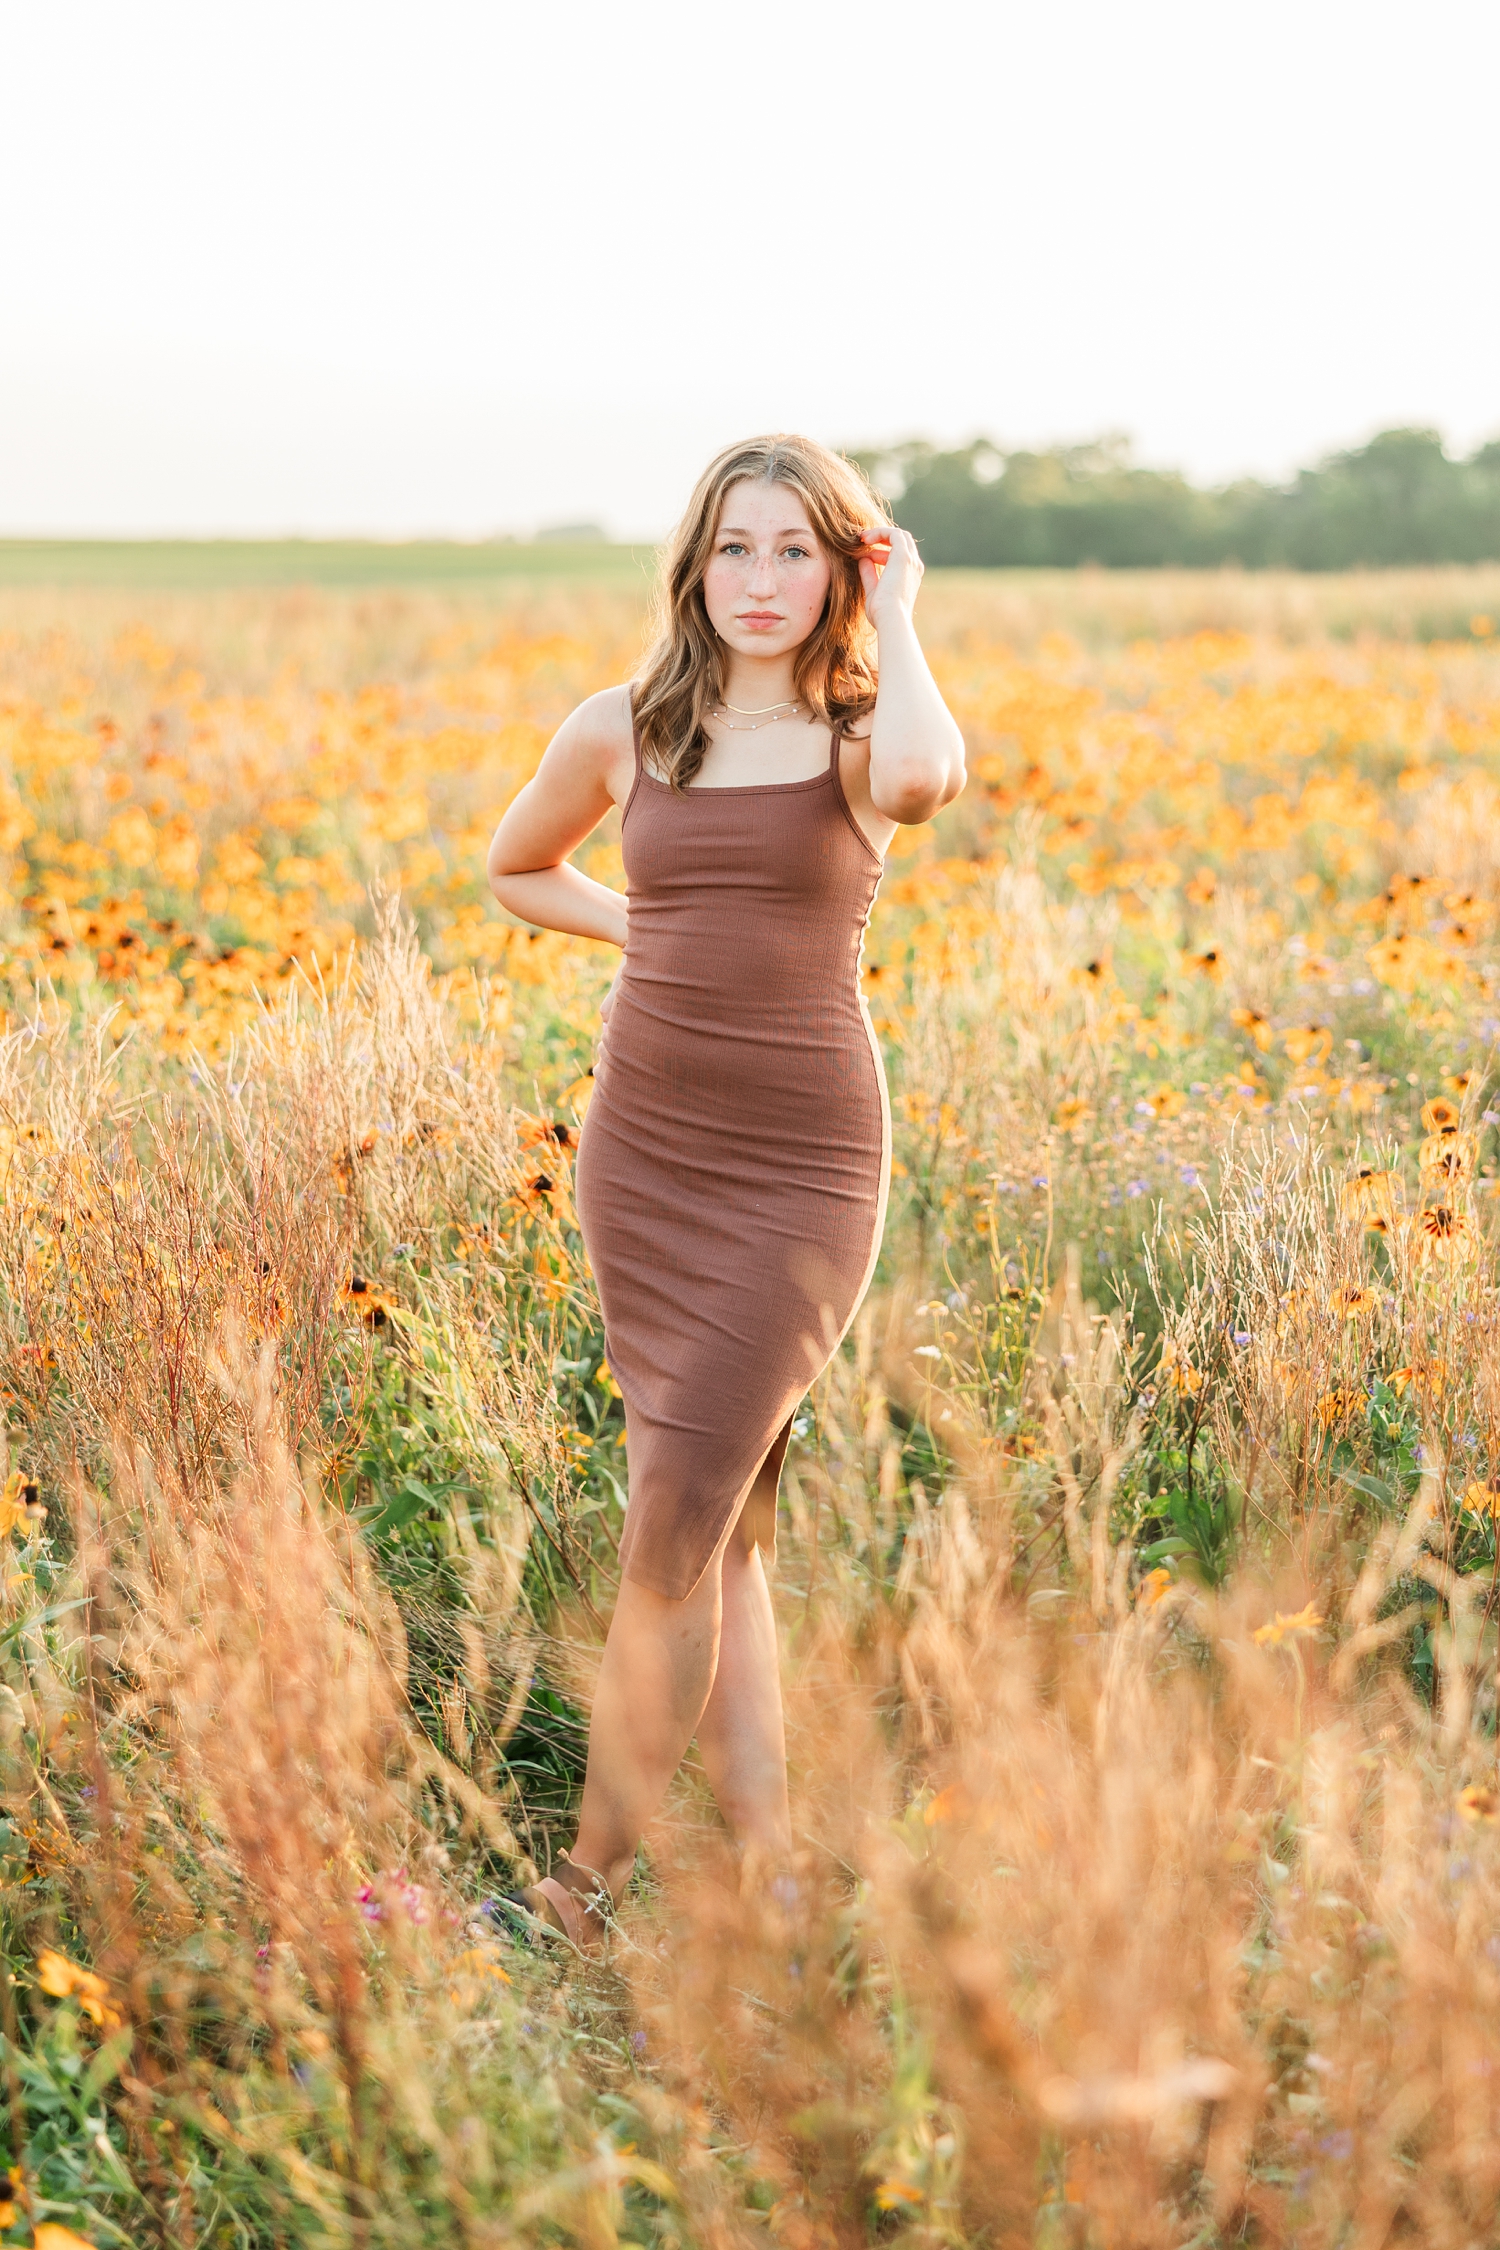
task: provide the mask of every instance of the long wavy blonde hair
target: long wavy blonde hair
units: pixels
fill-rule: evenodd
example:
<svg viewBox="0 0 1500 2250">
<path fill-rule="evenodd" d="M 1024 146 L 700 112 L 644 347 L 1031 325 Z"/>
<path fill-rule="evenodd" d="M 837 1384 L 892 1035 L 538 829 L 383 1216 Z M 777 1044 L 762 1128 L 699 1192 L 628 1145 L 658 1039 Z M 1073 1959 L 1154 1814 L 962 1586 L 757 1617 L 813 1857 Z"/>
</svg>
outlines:
<svg viewBox="0 0 1500 2250">
<path fill-rule="evenodd" d="M 831 570 L 829 593 L 818 625 L 795 655 L 794 692 L 826 724 L 848 723 L 872 709 L 876 695 L 875 634 L 865 612 L 858 563 L 862 531 L 888 514 L 857 466 L 805 437 L 781 434 L 748 440 L 724 450 L 705 470 L 665 551 L 658 598 L 655 639 L 633 692 L 634 714 L 651 769 L 681 792 L 693 780 L 709 747 L 704 718 L 724 692 L 724 652 L 707 614 L 702 585 L 728 488 L 745 479 L 788 485 L 800 495 Z"/>
</svg>

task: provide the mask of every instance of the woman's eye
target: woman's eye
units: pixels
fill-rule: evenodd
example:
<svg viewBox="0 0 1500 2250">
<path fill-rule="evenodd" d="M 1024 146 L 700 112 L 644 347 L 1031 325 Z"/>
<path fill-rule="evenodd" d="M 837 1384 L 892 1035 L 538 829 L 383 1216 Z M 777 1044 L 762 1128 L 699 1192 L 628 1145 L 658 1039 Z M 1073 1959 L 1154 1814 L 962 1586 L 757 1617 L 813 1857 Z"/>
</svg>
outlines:
<svg viewBox="0 0 1500 2250">
<path fill-rule="evenodd" d="M 724 544 L 720 551 L 725 554 L 742 554 L 747 551 L 742 543 L 731 541 Z"/>
<path fill-rule="evenodd" d="M 788 547 L 784 552 L 787 558 L 793 560 L 808 559 L 808 550 L 801 546 L 794 545 Z"/>
</svg>

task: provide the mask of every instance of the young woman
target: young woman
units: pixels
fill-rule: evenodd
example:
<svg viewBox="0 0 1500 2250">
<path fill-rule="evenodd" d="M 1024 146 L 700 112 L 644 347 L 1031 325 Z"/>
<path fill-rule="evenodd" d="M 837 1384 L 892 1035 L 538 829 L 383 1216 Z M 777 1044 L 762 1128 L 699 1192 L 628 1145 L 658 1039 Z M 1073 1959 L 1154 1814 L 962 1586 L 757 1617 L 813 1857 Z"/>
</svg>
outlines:
<svg viewBox="0 0 1500 2250">
<path fill-rule="evenodd" d="M 493 893 L 518 919 L 622 946 L 576 1166 L 575 1203 L 604 1309 L 607 1357 L 626 1406 L 629 1482 L 619 1593 L 598 1677 L 576 1844 L 522 1901 L 577 1944 L 596 1942 L 633 1866 L 638 1841 L 694 1736 L 720 1809 L 741 1846 L 772 1863 L 791 1848 L 774 1614 L 760 1555 L 774 1552 L 776 1488 L 795 1408 L 831 1357 L 865 1293 L 880 1246 L 889 1174 L 889 1116 L 878 1048 L 857 980 L 865 923 L 897 825 L 927 820 L 964 787 L 964 745 L 924 660 L 911 620 L 922 567 L 910 536 L 885 522 L 857 470 L 808 439 L 777 436 L 730 447 L 704 473 L 668 550 L 660 632 L 637 682 L 593 695 L 566 720 L 498 828 L 487 863 Z M 612 805 L 621 806 L 625 898 L 567 863 Z"/>
</svg>

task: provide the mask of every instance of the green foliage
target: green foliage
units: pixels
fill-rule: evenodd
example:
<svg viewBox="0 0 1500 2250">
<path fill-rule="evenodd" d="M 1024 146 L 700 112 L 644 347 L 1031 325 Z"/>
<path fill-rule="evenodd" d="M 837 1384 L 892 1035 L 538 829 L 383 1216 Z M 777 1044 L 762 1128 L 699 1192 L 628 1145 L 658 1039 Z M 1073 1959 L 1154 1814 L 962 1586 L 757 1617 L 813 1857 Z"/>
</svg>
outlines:
<svg viewBox="0 0 1500 2250">
<path fill-rule="evenodd" d="M 1141 1548 L 1141 1564 L 1147 1569 L 1173 1561 L 1208 1588 L 1217 1588 L 1226 1581 L 1238 1557 L 1244 1507 L 1221 1468 L 1189 1453 L 1190 1440 L 1159 1455 L 1152 1469 L 1151 1513 L 1142 1528 L 1147 1543 Z"/>
<path fill-rule="evenodd" d="M 862 460 L 896 492 L 895 517 L 919 539 L 928 563 L 973 567 L 1068 567 L 1086 563 L 1117 567 L 1245 565 L 1320 571 L 1405 564 L 1466 563 L 1500 558 L 1500 440 L 1464 460 L 1450 459 L 1436 431 L 1394 428 L 1303 470 L 1284 488 L 1246 479 L 1216 490 L 1196 487 L 1179 473 L 1136 466 L 1122 438 L 1040 452 L 1005 452 L 985 439 L 946 453 L 916 440 Z"/>
<path fill-rule="evenodd" d="M 4 2165 L 18 2165 L 24 2177 L 32 2220 L 62 2224 L 94 2241 L 100 2248 L 131 2242 L 142 2199 L 131 2175 L 125 2136 L 111 2105 L 118 2099 L 120 2076 L 129 2059 L 132 2035 L 109 2024 L 98 2030 L 87 2024 L 75 2000 L 52 2005 L 31 1985 L 29 1952 L 9 1917 L 0 1962 L 12 1992 L 5 2011 L 10 2031 L 0 2034 L 0 2084 L 5 2106 Z M 18 1995 L 31 2002 L 22 2014 L 15 2005 Z"/>
</svg>

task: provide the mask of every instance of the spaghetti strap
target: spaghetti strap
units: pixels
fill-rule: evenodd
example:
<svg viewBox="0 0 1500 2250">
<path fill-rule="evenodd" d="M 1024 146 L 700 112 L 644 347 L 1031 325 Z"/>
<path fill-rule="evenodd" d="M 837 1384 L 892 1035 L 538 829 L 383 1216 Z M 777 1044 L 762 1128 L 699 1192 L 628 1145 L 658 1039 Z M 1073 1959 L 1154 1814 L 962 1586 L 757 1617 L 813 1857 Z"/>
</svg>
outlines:
<svg viewBox="0 0 1500 2250">
<path fill-rule="evenodd" d="M 640 726 L 634 715 L 632 698 L 632 734 L 634 761 L 634 774 L 631 788 L 624 805 L 621 809 L 622 824 L 638 794 L 644 769 L 642 738 Z"/>
<path fill-rule="evenodd" d="M 844 789 L 840 766 L 839 753 L 846 730 L 846 722 L 842 720 L 834 727 L 827 778 L 831 780 L 835 799 L 843 818 L 865 852 L 880 868 L 885 863 L 855 818 Z"/>
</svg>

